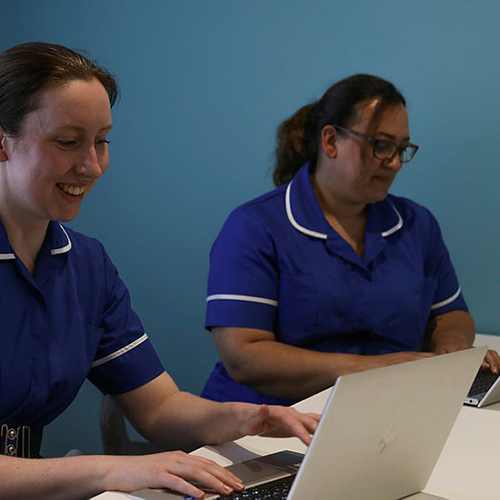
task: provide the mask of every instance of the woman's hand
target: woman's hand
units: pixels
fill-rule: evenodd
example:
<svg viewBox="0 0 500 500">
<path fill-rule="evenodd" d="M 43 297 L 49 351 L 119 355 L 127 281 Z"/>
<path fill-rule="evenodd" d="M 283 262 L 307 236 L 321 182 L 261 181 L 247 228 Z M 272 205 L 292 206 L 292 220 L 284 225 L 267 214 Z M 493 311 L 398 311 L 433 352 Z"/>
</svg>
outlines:
<svg viewBox="0 0 500 500">
<path fill-rule="evenodd" d="M 32 500 L 64 500 L 90 498 L 105 491 L 118 491 L 128 493 L 147 488 L 170 489 L 195 498 L 204 498 L 204 493 L 198 486 L 215 491 L 222 496 L 244 489 L 240 479 L 226 469 L 207 459 L 187 454 L 180 451 L 175 451 L 141 456 L 84 456 L 32 460 L 0 455 L 0 470 L 2 470 L 2 481 L 0 487 L 0 498 L 7 500 L 21 499 Z"/>
<path fill-rule="evenodd" d="M 307 445 L 311 442 L 312 436 L 317 426 L 321 415 L 313 413 L 301 413 L 293 408 L 289 407 L 270 405 L 248 405 L 243 403 L 241 404 L 235 404 L 236 412 L 236 417 L 240 423 L 240 430 L 243 435 L 261 435 L 269 437 L 297 437 Z"/>
<path fill-rule="evenodd" d="M 240 402 L 227 402 L 221 403 L 204 399 L 178 390 L 169 376 L 165 372 L 155 379 L 134 390 L 116 397 L 116 401 L 120 404 L 130 422 L 140 433 L 150 441 L 161 445 L 168 449 L 177 449 L 192 450 L 200 446 L 233 441 L 249 434 L 255 435 L 263 433 L 275 436 L 297 436 L 306 444 L 310 443 L 312 434 L 316 429 L 320 416 L 315 414 L 303 414 L 290 407 L 266 406 Z"/>
<path fill-rule="evenodd" d="M 495 350 L 489 349 L 486 354 L 484 359 L 481 365 L 481 369 L 489 369 L 492 373 L 496 374 L 500 373 L 500 356 Z M 442 354 L 470 348 L 473 348 L 473 346 L 460 346 L 455 344 L 453 345 L 449 345 L 441 346 L 438 354 Z"/>
<path fill-rule="evenodd" d="M 228 495 L 236 491 L 241 491 L 244 486 L 240 479 L 226 469 L 207 459 L 179 451 L 136 457 L 106 457 L 115 460 L 110 470 L 109 479 L 106 484 L 106 490 L 113 490 L 129 492 L 144 488 L 168 488 L 195 498 L 203 498 L 203 492 L 191 482 L 199 483 L 208 489 L 212 489 L 222 495 Z M 261 435 L 271 437 L 299 437 L 307 446 L 311 441 L 311 436 L 315 431 L 321 415 L 313 413 L 301 413 L 291 407 L 260 405 L 244 403 L 232 403 L 216 404 L 210 402 L 219 412 L 222 408 L 224 414 L 229 409 L 230 420 L 235 422 L 237 436 L 252 435 Z"/>
<path fill-rule="evenodd" d="M 500 357 L 498 353 L 494 350 L 489 349 L 486 354 L 485 359 L 484 359 L 481 367 L 487 369 L 485 368 L 490 368 L 491 372 L 496 374 L 500 373 Z"/>
<path fill-rule="evenodd" d="M 222 495 L 228 495 L 236 491 L 241 491 L 244 486 L 240 479 L 226 469 L 207 459 L 187 454 L 181 451 L 175 451 L 137 457 L 105 457 L 113 460 L 107 480 L 106 490 L 130 492 L 145 488 L 167 488 L 195 498 L 203 498 L 205 492 L 190 482 L 195 482 Z"/>
</svg>

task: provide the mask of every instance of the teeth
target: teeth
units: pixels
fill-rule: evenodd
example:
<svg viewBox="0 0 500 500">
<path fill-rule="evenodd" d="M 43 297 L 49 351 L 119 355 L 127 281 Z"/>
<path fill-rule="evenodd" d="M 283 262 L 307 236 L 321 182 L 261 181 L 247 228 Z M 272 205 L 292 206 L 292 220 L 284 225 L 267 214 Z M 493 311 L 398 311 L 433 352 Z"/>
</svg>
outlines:
<svg viewBox="0 0 500 500">
<path fill-rule="evenodd" d="M 58 187 L 68 194 L 75 195 L 75 196 L 80 195 L 84 193 L 86 188 L 84 187 L 80 187 L 69 185 L 62 184 L 58 184 Z"/>
</svg>

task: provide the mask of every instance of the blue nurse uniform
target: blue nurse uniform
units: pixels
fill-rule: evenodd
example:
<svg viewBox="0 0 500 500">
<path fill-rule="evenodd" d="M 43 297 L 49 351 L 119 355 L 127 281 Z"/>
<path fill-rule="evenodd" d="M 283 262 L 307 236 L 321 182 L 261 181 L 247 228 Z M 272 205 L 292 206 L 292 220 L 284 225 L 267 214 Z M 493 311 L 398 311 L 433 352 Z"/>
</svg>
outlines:
<svg viewBox="0 0 500 500">
<path fill-rule="evenodd" d="M 163 367 L 148 338 L 139 319 L 132 309 L 128 292 L 112 262 L 99 242 L 51 221 L 37 261 L 35 272 L 31 275 L 10 246 L 5 228 L 0 224 L 0 329 L 1 340 L 0 359 L 0 423 L 3 429 L 15 430 L 25 425 L 38 430 L 52 421 L 72 402 L 87 376 L 103 393 L 120 394 L 141 386 L 163 372 Z M 31 451 L 31 456 L 38 454 L 39 441 Z"/>
<path fill-rule="evenodd" d="M 326 352 L 377 354 L 421 349 L 426 326 L 430 318 L 454 310 L 468 310 L 455 272 L 436 220 L 427 209 L 407 199 L 390 195 L 382 201 L 369 206 L 363 256 L 359 257 L 352 248 L 330 225 L 324 216 L 309 179 L 309 166 L 305 165 L 290 183 L 241 206 L 230 215 L 212 247 L 207 299 L 206 328 L 217 326 L 252 328 L 273 332 L 277 341 L 303 348 Z M 202 395 L 220 401 L 243 400 L 248 402 L 290 404 L 294 401 L 268 396 L 232 380 L 220 361 L 209 378 Z"/>
</svg>

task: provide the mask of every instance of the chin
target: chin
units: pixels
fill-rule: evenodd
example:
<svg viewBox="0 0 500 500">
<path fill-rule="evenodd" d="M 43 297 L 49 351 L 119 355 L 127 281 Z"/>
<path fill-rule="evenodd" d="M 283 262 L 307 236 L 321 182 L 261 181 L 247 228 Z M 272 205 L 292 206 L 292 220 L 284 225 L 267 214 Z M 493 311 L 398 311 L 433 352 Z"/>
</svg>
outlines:
<svg viewBox="0 0 500 500">
<path fill-rule="evenodd" d="M 372 204 L 383 201 L 387 196 L 388 195 L 388 191 L 383 192 L 385 193 L 372 194 L 371 196 L 367 196 L 367 204 Z"/>
<path fill-rule="evenodd" d="M 67 212 L 59 214 L 58 215 L 54 220 L 56 220 L 60 222 L 69 222 L 73 220 L 78 216 L 79 210 L 72 212 L 71 213 Z"/>
</svg>

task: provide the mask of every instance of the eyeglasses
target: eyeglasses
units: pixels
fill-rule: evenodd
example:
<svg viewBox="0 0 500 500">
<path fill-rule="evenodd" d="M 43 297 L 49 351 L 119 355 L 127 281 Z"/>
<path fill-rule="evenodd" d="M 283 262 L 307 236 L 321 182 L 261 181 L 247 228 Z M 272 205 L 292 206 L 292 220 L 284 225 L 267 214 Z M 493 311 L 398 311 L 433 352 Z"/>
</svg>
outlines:
<svg viewBox="0 0 500 500">
<path fill-rule="evenodd" d="M 391 141 L 371 138 L 361 133 L 336 125 L 332 124 L 333 127 L 342 131 L 361 138 L 371 143 L 373 147 L 373 156 L 378 159 L 383 160 L 392 160 L 397 153 L 401 162 L 406 163 L 410 162 L 414 157 L 418 150 L 419 146 L 410 143 L 400 146 Z"/>
</svg>

